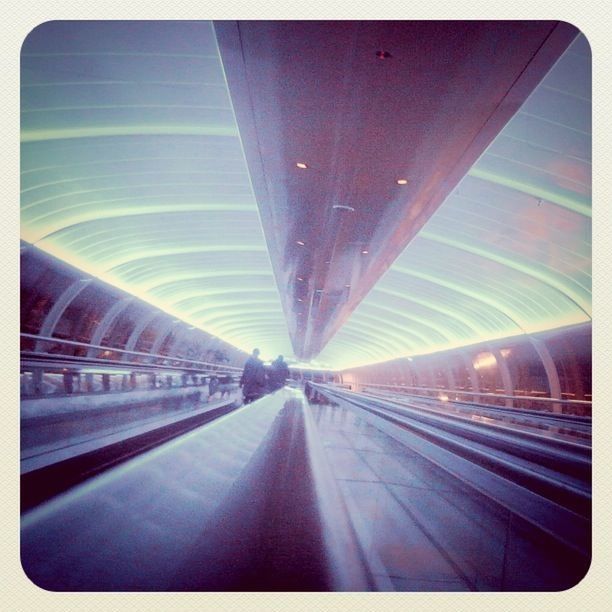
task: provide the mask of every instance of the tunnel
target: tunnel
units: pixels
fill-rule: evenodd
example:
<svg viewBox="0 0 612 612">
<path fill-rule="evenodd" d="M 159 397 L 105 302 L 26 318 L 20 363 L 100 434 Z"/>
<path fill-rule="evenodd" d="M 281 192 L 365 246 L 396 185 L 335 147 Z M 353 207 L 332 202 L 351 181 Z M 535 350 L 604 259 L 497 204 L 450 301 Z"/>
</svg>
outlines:
<svg viewBox="0 0 612 612">
<path fill-rule="evenodd" d="M 592 355 L 591 50 L 584 33 L 565 21 L 311 21 L 56 20 L 40 24 L 25 37 L 20 55 L 20 258 L 19 553 L 23 572 L 34 585 L 50 592 L 558 592 L 576 587 L 589 572 L 592 550 Z"/>
</svg>

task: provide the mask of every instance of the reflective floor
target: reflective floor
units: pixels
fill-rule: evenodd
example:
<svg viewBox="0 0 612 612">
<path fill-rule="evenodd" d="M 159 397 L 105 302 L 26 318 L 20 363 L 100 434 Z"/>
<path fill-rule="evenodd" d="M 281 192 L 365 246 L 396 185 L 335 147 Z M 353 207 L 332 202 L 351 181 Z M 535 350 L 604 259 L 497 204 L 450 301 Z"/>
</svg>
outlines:
<svg viewBox="0 0 612 612">
<path fill-rule="evenodd" d="M 514 590 L 558 590 L 574 585 L 577 569 L 568 563 L 568 551 L 550 537 L 458 480 L 343 407 L 311 404 L 311 408 L 337 483 L 343 493 L 353 526 L 381 590 L 421 591 Z"/>
<path fill-rule="evenodd" d="M 512 511 L 472 487 L 453 475 L 419 453 L 416 437 L 394 439 L 396 426 L 387 421 L 383 432 L 381 417 L 358 409 L 308 401 L 300 391 L 285 389 L 219 418 L 137 456 L 82 483 L 30 511 L 22 517 L 21 550 L 27 574 L 37 585 L 54 590 L 277 590 L 422 591 L 561 591 L 577 584 L 587 569 L 586 557 L 518 516 L 523 508 Z M 559 506 L 546 504 L 547 519 L 559 525 Z"/>
</svg>

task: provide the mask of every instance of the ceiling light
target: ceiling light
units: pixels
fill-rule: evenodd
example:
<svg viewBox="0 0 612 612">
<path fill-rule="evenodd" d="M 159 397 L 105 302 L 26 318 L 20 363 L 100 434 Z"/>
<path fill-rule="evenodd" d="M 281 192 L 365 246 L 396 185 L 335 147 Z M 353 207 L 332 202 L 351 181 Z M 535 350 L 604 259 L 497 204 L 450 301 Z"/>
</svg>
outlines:
<svg viewBox="0 0 612 612">
<path fill-rule="evenodd" d="M 308 165 L 306 163 L 302 162 L 297 162 L 296 165 L 298 168 L 303 169 L 307 169 L 308 167 Z"/>
<path fill-rule="evenodd" d="M 298 301 L 299 302 L 303 302 L 303 299 L 302 298 L 298 298 L 297 302 Z"/>
<path fill-rule="evenodd" d="M 303 281 L 304 280 L 303 277 L 297 277 L 298 282 L 299 281 Z"/>
<path fill-rule="evenodd" d="M 399 179 L 397 179 L 396 183 L 399 185 L 404 185 L 408 184 L 408 180 L 403 178 Z"/>
<path fill-rule="evenodd" d="M 299 240 L 297 241 L 296 241 L 298 245 L 303 246 L 305 245 L 305 242 L 300 240 Z"/>
<path fill-rule="evenodd" d="M 367 250 L 362 250 L 361 253 L 363 254 L 367 254 L 370 252 Z"/>
<path fill-rule="evenodd" d="M 353 207 L 346 205 L 336 204 L 332 206 L 333 209 L 344 210 L 346 210 L 350 212 L 354 212 L 355 209 Z"/>
</svg>

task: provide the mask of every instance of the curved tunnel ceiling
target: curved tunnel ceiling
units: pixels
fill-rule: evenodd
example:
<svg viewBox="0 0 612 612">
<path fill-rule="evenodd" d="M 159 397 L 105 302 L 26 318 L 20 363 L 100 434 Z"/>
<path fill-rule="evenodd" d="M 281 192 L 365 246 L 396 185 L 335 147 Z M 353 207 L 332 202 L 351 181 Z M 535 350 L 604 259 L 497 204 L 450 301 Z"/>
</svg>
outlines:
<svg viewBox="0 0 612 612">
<path fill-rule="evenodd" d="M 225 22 L 214 24 L 236 113 L 295 352 L 306 360 L 314 357 L 327 364 L 340 365 L 368 355 L 367 361 L 379 361 L 402 352 L 430 350 L 478 340 L 513 329 L 499 323 L 470 324 L 474 314 L 463 315 L 462 309 L 486 308 L 477 298 L 460 300 L 423 280 L 411 282 L 393 275 L 390 290 L 414 298 L 401 304 L 378 291 L 376 304 L 393 304 L 402 316 L 394 321 L 399 327 L 386 329 L 387 312 L 366 310 L 345 328 L 348 317 L 453 190 L 579 32 L 571 25 L 558 22 L 438 22 Z M 475 171 L 482 178 L 511 187 L 540 179 L 533 153 L 523 166 L 504 167 L 504 157 L 524 154 L 507 144 L 497 144 L 504 150 L 487 156 Z M 450 238 L 443 228 L 433 247 L 421 255 L 412 249 L 401 260 L 411 268 L 413 257 L 430 258 L 444 280 L 454 274 L 446 260 L 456 261 L 458 251 L 443 243 Z M 588 112 L 588 105 L 543 110 L 563 125 L 562 111 Z M 473 253 L 461 263 L 481 269 L 488 257 Z M 483 288 L 470 287 L 471 277 L 457 281 L 470 293 L 483 294 Z M 537 114 L 552 96 L 533 102 Z M 353 330 L 344 351 L 333 349 Z M 533 189 L 545 198 L 553 197 L 538 184 Z M 536 145 L 545 129 L 539 127 L 532 139 Z M 367 331 L 373 317 L 379 320 L 372 334 Z M 449 315 L 449 305 L 459 306 L 458 315 Z M 565 105 L 562 93 L 551 102 Z M 504 282 L 514 284 L 521 282 L 516 275 Z M 534 179 L 528 164 L 536 165 Z M 416 334 L 423 342 L 408 340 Z M 377 341 L 384 345 L 376 352 Z"/>
<path fill-rule="evenodd" d="M 580 34 L 411 243 L 405 249 L 320 354 L 321 361 L 358 365 L 404 356 L 428 353 L 480 342 L 563 327 L 591 321 L 591 55 L 586 39 Z"/>
<path fill-rule="evenodd" d="M 338 369 L 583 322 L 590 319 L 590 51 L 580 35 L 555 65 L 578 31 L 558 22 L 449 22 L 308 22 L 175 22 L 48 22 L 30 33 L 22 48 L 22 239 L 244 350 L 259 346 L 268 358 L 280 353 Z M 388 45 L 390 57 L 376 57 Z"/>
<path fill-rule="evenodd" d="M 211 22 L 107 22 L 51 22 L 41 25 L 28 36 L 22 48 L 22 127 L 22 239 L 248 352 L 258 344 L 266 357 L 292 353 L 277 289 Z"/>
</svg>

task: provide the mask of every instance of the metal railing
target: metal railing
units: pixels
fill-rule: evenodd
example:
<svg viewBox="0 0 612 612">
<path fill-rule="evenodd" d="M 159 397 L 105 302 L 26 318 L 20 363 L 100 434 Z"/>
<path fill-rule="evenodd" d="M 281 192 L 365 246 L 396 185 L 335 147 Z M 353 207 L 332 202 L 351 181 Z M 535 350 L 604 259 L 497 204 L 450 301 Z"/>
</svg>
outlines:
<svg viewBox="0 0 612 612">
<path fill-rule="evenodd" d="M 198 387 L 209 385 L 211 376 L 233 378 L 241 374 L 241 368 L 194 359 L 134 351 L 58 338 L 21 333 L 20 337 L 45 344 L 86 348 L 88 352 L 92 349 L 107 356 L 91 357 L 33 350 L 22 350 L 20 367 L 21 377 L 21 394 L 23 398 L 53 395 L 62 395 L 179 387 Z M 114 352 L 123 355 L 120 359 L 110 357 Z M 136 361 L 130 358 L 147 358 L 147 361 Z"/>
<path fill-rule="evenodd" d="M 395 385 L 372 383 L 358 383 L 358 388 L 363 391 L 388 391 L 401 394 L 436 399 L 443 401 L 466 401 L 472 403 L 520 408 L 590 416 L 592 411 L 592 401 L 584 400 L 567 399 L 525 395 L 511 395 L 500 393 L 493 393 L 486 391 L 470 391 L 462 389 L 451 389 L 402 385 Z"/>
<path fill-rule="evenodd" d="M 165 355 L 122 349 L 110 346 L 102 345 L 97 345 L 71 340 L 25 333 L 20 333 L 20 338 L 35 340 L 37 342 L 52 344 L 59 344 L 97 350 L 109 353 L 120 353 L 127 356 L 145 357 L 151 359 L 156 359 L 164 361 L 170 361 L 177 365 L 182 363 L 194 366 L 202 366 L 210 368 L 214 371 L 221 369 L 224 371 L 239 371 L 240 367 L 228 366 L 213 362 L 208 362 L 190 358 L 176 357 Z M 22 351 L 22 355 L 34 352 L 50 355 L 44 351 Z M 135 362 L 141 366 L 143 362 Z M 64 357 L 74 357 L 72 356 L 64 355 Z M 123 364 L 131 362 L 122 361 Z"/>
</svg>

